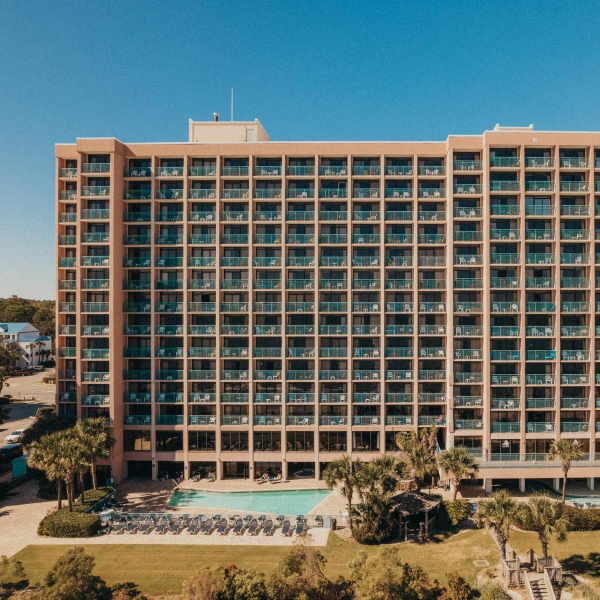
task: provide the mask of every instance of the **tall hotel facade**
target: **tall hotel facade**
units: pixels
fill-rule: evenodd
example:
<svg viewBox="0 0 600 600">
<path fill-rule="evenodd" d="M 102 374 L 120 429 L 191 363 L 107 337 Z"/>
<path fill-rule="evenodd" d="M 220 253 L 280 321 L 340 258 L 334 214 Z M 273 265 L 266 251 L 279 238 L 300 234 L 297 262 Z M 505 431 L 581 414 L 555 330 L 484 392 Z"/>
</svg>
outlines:
<svg viewBox="0 0 600 600">
<path fill-rule="evenodd" d="M 112 467 L 116 478 L 216 472 L 218 478 L 255 478 L 267 470 L 288 477 L 319 477 L 328 462 L 346 453 L 367 460 L 393 448 L 396 433 L 436 424 L 441 448 L 462 445 L 481 461 L 480 475 L 488 489 L 494 479 L 560 478 L 560 465 L 546 460 L 551 442 L 559 437 L 580 440 L 586 458 L 574 464 L 570 475 L 593 482 L 600 473 L 600 256 L 600 133 L 536 132 L 531 128 L 497 128 L 476 136 L 451 136 L 444 142 L 272 142 L 259 122 L 190 122 L 188 143 L 123 143 L 115 139 L 84 139 L 56 146 L 58 255 L 57 282 L 58 412 L 68 419 L 103 414 L 112 420 L 117 441 Z"/>
</svg>

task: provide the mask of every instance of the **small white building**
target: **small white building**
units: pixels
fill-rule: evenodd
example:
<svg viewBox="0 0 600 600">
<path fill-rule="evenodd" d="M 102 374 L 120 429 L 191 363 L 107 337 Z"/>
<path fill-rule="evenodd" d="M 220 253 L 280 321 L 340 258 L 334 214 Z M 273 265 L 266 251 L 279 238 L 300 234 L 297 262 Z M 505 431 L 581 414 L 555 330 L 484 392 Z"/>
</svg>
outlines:
<svg viewBox="0 0 600 600">
<path fill-rule="evenodd" d="M 46 336 L 41 336 L 39 330 L 29 323 L 0 323 L 0 342 L 4 344 L 12 343 L 16 343 L 19 348 L 20 357 L 15 366 L 21 368 L 36 366 L 42 361 L 47 359 L 51 355 L 43 356 L 44 351 L 51 352 L 51 338 Z"/>
</svg>

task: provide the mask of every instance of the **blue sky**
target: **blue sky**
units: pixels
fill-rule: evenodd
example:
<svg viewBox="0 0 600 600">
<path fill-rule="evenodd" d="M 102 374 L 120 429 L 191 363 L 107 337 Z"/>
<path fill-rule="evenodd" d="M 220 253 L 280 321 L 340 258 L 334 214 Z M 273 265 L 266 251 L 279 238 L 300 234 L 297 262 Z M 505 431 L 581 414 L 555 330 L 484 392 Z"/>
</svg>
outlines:
<svg viewBox="0 0 600 600">
<path fill-rule="evenodd" d="M 361 2 L 309 0 L 297 1 L 144 1 L 62 2 L 0 0 L 2 31 L 0 35 L 0 297 L 15 294 L 38 299 L 54 298 L 54 143 L 74 141 L 76 137 L 113 136 L 125 141 L 185 141 L 188 119 L 209 120 L 215 110 L 228 119 L 230 87 L 236 87 L 236 119 L 260 118 L 272 139 L 440 140 L 451 134 L 476 134 L 497 124 L 524 125 L 534 123 L 537 129 L 600 130 L 600 16 L 597 3 L 579 0 L 575 2 L 449 2 L 365 0 Z"/>
</svg>

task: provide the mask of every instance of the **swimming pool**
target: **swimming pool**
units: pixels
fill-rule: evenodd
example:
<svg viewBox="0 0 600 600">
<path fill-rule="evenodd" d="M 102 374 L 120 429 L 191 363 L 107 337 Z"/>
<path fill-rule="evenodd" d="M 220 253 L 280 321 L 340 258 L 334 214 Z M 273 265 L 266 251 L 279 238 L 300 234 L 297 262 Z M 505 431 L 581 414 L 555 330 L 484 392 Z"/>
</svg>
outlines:
<svg viewBox="0 0 600 600">
<path fill-rule="evenodd" d="M 195 491 L 191 490 L 175 490 L 167 506 L 174 507 L 198 507 L 211 509 L 234 510 L 248 512 L 286 514 L 307 514 L 333 492 L 326 490 L 298 490 L 276 491 L 227 492 Z"/>
</svg>

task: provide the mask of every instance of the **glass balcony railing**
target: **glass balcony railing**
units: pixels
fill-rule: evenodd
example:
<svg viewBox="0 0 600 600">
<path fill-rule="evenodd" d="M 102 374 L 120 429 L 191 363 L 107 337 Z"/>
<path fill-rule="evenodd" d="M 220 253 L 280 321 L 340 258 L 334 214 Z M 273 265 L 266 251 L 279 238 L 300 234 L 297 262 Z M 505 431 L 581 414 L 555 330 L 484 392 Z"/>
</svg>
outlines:
<svg viewBox="0 0 600 600">
<path fill-rule="evenodd" d="M 586 432 L 590 431 L 590 426 L 589 422 L 560 422 L 560 429 L 561 433 L 579 433 Z"/>
<path fill-rule="evenodd" d="M 560 258 L 561 264 L 589 264 L 590 260 L 590 255 L 586 253 L 561 253 Z"/>
<path fill-rule="evenodd" d="M 108 220 L 110 217 L 110 209 L 82 209 L 81 216 L 82 220 Z"/>
<path fill-rule="evenodd" d="M 513 204 L 490 204 L 490 214 L 493 216 L 518 216 L 520 213 L 520 206 Z"/>
<path fill-rule="evenodd" d="M 455 396 L 454 401 L 454 407 L 483 407 L 483 396 Z"/>
<path fill-rule="evenodd" d="M 445 221 L 446 217 L 445 211 L 419 210 L 418 215 L 419 221 L 431 222 L 440 221 Z"/>
<path fill-rule="evenodd" d="M 520 237 L 520 231 L 517 229 L 490 229 L 490 239 L 495 240 L 518 240 Z"/>
<path fill-rule="evenodd" d="M 481 289 L 483 286 L 483 279 L 477 278 L 459 278 L 454 280 L 454 287 L 458 289 Z"/>
<path fill-rule="evenodd" d="M 286 311 L 291 312 L 301 313 L 314 312 L 315 308 L 315 304 L 311 302 L 287 302 L 286 305 Z"/>
<path fill-rule="evenodd" d="M 194 380 L 214 380 L 216 377 L 216 371 L 212 370 L 190 370 L 188 373 L 188 378 Z"/>
<path fill-rule="evenodd" d="M 216 218 L 216 213 L 212 211 L 190 211 L 189 216 L 189 220 L 197 222 L 210 221 L 214 221 Z"/>
<path fill-rule="evenodd" d="M 315 216 L 315 212 L 311 210 L 305 210 L 301 211 L 286 211 L 286 221 L 314 221 Z"/>
<path fill-rule="evenodd" d="M 495 313 L 500 312 L 506 312 L 515 313 L 520 312 L 521 306 L 521 302 L 491 302 L 491 311 Z"/>
<path fill-rule="evenodd" d="M 551 312 L 555 312 L 556 308 L 556 304 L 553 302 L 526 302 L 526 312 L 531 313 L 537 312 L 546 313 Z"/>
<path fill-rule="evenodd" d="M 502 157 L 492 155 L 494 156 L 490 156 L 490 167 L 516 168 L 520 167 L 521 163 L 520 158 L 515 156 L 511 157 Z"/>
<path fill-rule="evenodd" d="M 152 189 L 127 189 L 123 191 L 123 198 L 127 200 L 150 200 L 152 197 Z"/>
<path fill-rule="evenodd" d="M 109 312 L 109 302 L 82 302 L 82 312 L 89 313 L 105 313 Z"/>
<path fill-rule="evenodd" d="M 482 209 L 477 207 L 455 207 L 453 213 L 455 218 L 459 219 L 468 218 L 481 218 L 483 215 Z"/>
<path fill-rule="evenodd" d="M 256 211 L 254 214 L 254 221 L 271 222 L 278 222 L 282 220 L 282 213 L 279 211 Z"/>
<path fill-rule="evenodd" d="M 507 361 L 507 362 L 520 360 L 520 350 L 490 350 L 490 359 L 493 361 Z"/>
<path fill-rule="evenodd" d="M 58 379 L 65 380 L 75 380 L 76 378 L 76 371 L 74 370 L 59 370 L 58 373 Z M 77 400 L 74 396 L 73 401 Z M 70 397 L 69 400 L 70 402 Z"/>
<path fill-rule="evenodd" d="M 166 313 L 170 313 L 183 312 L 183 308 L 184 306 L 183 302 L 156 302 L 154 306 L 155 312 Z"/>
<path fill-rule="evenodd" d="M 506 375 L 502 374 L 492 374 L 490 378 L 491 385 L 501 385 L 512 386 L 520 384 L 520 375 L 516 374 L 510 374 Z"/>
<path fill-rule="evenodd" d="M 123 329 L 124 335 L 150 335 L 152 330 L 150 325 L 126 325 Z"/>
<path fill-rule="evenodd" d="M 184 415 L 155 415 L 155 425 L 182 425 L 184 422 Z"/>
<path fill-rule="evenodd" d="M 464 183 L 454 184 L 454 194 L 459 195 L 473 195 L 477 194 L 478 195 L 482 193 L 482 186 L 479 184 L 473 184 L 469 183 L 463 184 Z"/>
<path fill-rule="evenodd" d="M 105 383 L 110 381 L 110 372 L 92 372 L 84 371 L 82 374 L 82 381 L 89 383 L 96 383 L 101 382 Z"/>
<path fill-rule="evenodd" d="M 230 210 L 221 213 L 221 221 L 247 221 L 249 215 L 248 211 L 242 211 Z"/>
<path fill-rule="evenodd" d="M 555 405 L 555 401 L 554 398 L 526 398 L 526 409 L 553 409 Z"/>
<path fill-rule="evenodd" d="M 291 176 L 315 176 L 315 165 L 308 165 L 304 166 L 300 165 L 290 165 L 287 169 L 287 174 Z"/>
<path fill-rule="evenodd" d="M 560 329 L 560 333 L 562 337 L 586 337 L 590 335 L 590 326 L 562 326 Z"/>
<path fill-rule="evenodd" d="M 345 188 L 334 188 L 336 189 L 321 188 L 319 191 L 319 198 L 328 198 L 332 199 L 337 198 L 348 198 L 348 190 Z"/>
<path fill-rule="evenodd" d="M 525 181 L 525 190 L 528 192 L 554 192 L 555 188 L 555 182 L 551 181 Z"/>
<path fill-rule="evenodd" d="M 134 222 L 150 222 L 152 217 L 151 212 L 125 212 L 123 217 L 124 221 L 129 223 Z"/>
<path fill-rule="evenodd" d="M 222 176 L 229 177 L 247 177 L 249 174 L 249 168 L 246 164 L 246 166 L 222 166 L 221 171 Z"/>
<path fill-rule="evenodd" d="M 454 241 L 469 242 L 476 242 L 483 241 L 483 232 L 479 231 L 454 231 Z"/>
<path fill-rule="evenodd" d="M 290 335 L 314 335 L 315 331 L 315 327 L 312 325 L 286 325 L 286 333 Z"/>
<path fill-rule="evenodd" d="M 107 360 L 109 357 L 109 348 L 83 348 L 82 351 L 82 358 L 86 360 Z"/>
<path fill-rule="evenodd" d="M 277 370 L 255 370 L 254 373 L 254 379 L 261 380 L 281 380 L 281 371 Z"/>
<path fill-rule="evenodd" d="M 589 398 L 580 398 L 577 397 L 573 398 L 562 398 L 560 403 L 561 409 L 582 409 L 586 410 L 590 408 L 590 402 Z"/>
<path fill-rule="evenodd" d="M 561 302 L 561 312 L 590 312 L 590 302 L 580 301 L 578 302 Z"/>
<path fill-rule="evenodd" d="M 527 229 L 525 232 L 525 236 L 527 240 L 555 240 L 555 231 L 547 229 Z"/>
<path fill-rule="evenodd" d="M 559 382 L 563 385 L 590 385 L 590 374 L 577 374 L 562 374 Z"/>
<path fill-rule="evenodd" d="M 152 419 L 151 415 L 123 415 L 123 425 L 142 425 L 151 426 L 151 419 Z"/>
<path fill-rule="evenodd" d="M 106 267 L 110 265 L 110 258 L 107 256 L 81 256 L 81 265 L 85 267 L 97 266 L 101 266 Z"/>
<path fill-rule="evenodd" d="M 556 350 L 526 350 L 526 360 L 531 361 L 551 361 L 556 359 Z"/>
<path fill-rule="evenodd" d="M 481 255 L 469 254 L 454 254 L 454 265 L 483 265 L 483 259 Z"/>
<path fill-rule="evenodd" d="M 213 425 L 214 427 L 217 423 L 217 416 L 208 414 L 206 415 L 188 415 L 188 424 L 194 426 L 208 426 Z"/>
<path fill-rule="evenodd" d="M 75 223 L 77 220 L 77 213 L 73 212 L 68 212 L 70 213 L 60 213 L 59 216 L 59 222 L 62 223 Z"/>
<path fill-rule="evenodd" d="M 320 211 L 319 216 L 320 221 L 348 221 L 348 213 L 344 210 L 339 211 Z"/>
<path fill-rule="evenodd" d="M 123 371 L 123 378 L 128 381 L 133 380 L 151 380 L 151 371 L 148 369 L 139 369 L 135 370 L 132 369 Z"/>
<path fill-rule="evenodd" d="M 589 181 L 560 181 L 560 192 L 589 192 Z"/>
<path fill-rule="evenodd" d="M 184 395 L 183 392 L 161 392 L 157 394 L 156 399 L 157 403 L 163 403 L 168 404 L 177 403 L 175 404 L 183 403 L 184 399 Z"/>
<path fill-rule="evenodd" d="M 182 177 L 184 174 L 184 166 L 175 166 L 171 167 L 167 166 L 161 166 L 156 168 L 156 177 Z"/>
<path fill-rule="evenodd" d="M 453 164 L 454 171 L 477 171 L 482 170 L 482 161 L 478 160 L 455 160 Z"/>
<path fill-rule="evenodd" d="M 274 403 L 279 404 L 283 401 L 280 393 L 256 393 L 254 396 L 254 403 L 258 403 L 262 404 L 267 403 Z M 287 402 L 293 402 L 296 400 L 289 398 L 290 395 L 294 397 L 296 396 L 300 397 L 307 396 L 314 396 L 314 394 L 288 394 L 288 398 Z M 245 396 L 246 399 L 240 401 L 248 402 L 248 394 L 234 394 L 237 396 Z M 301 398 L 298 402 L 302 403 Z"/>
<path fill-rule="evenodd" d="M 490 284 L 492 288 L 498 288 L 505 289 L 514 288 L 518 288 L 520 284 L 520 279 L 517 277 L 491 277 L 490 280 Z"/>
<path fill-rule="evenodd" d="M 446 370 L 418 370 L 418 380 L 434 380 L 436 381 L 441 380 L 445 380 L 446 376 Z"/>
<path fill-rule="evenodd" d="M 454 302 L 454 312 L 463 312 L 467 313 L 474 312 L 483 312 L 483 303 L 479 302 Z"/>
<path fill-rule="evenodd" d="M 315 234 L 287 234 L 286 239 L 287 244 L 314 244 L 316 239 Z"/>
<path fill-rule="evenodd" d="M 526 422 L 526 429 L 527 433 L 553 433 L 555 430 L 555 423 L 551 422 Z"/>
<path fill-rule="evenodd" d="M 348 377 L 348 370 L 321 370 L 319 373 L 319 380 L 346 380 Z"/>
<path fill-rule="evenodd" d="M 555 375 L 551 374 L 530 374 L 525 376 L 525 381 L 526 385 L 555 385 L 556 381 Z"/>
<path fill-rule="evenodd" d="M 214 165 L 209 165 L 207 166 L 193 166 L 188 168 L 188 173 L 190 177 L 215 177 L 217 174 L 217 167 Z"/>
<path fill-rule="evenodd" d="M 483 354 L 482 350 L 478 349 L 454 349 L 454 356 L 455 360 L 480 360 L 483 358 Z"/>
<path fill-rule="evenodd" d="M 483 429 L 483 419 L 454 419 L 454 426 L 455 430 L 478 430 Z"/>
<path fill-rule="evenodd" d="M 590 287 L 591 280 L 589 278 L 581 277 L 565 277 L 560 279 L 561 288 L 574 288 L 578 289 Z"/>
<path fill-rule="evenodd" d="M 590 207 L 586 205 L 562 205 L 560 211 L 562 216 L 590 216 Z"/>
<path fill-rule="evenodd" d="M 215 199 L 217 194 L 216 188 L 200 189 L 193 189 L 188 189 L 188 199 Z"/>
<path fill-rule="evenodd" d="M 403 380 L 413 380 L 413 370 L 386 370 L 386 379 L 394 381 Z"/>
<path fill-rule="evenodd" d="M 590 359 L 590 352 L 587 350 L 561 350 L 561 361 L 586 361 Z"/>
<path fill-rule="evenodd" d="M 490 183 L 490 191 L 495 192 L 495 191 L 510 192 L 520 192 L 520 181 L 513 181 L 491 180 Z"/>
<path fill-rule="evenodd" d="M 414 329 L 413 325 L 386 325 L 385 330 L 386 335 L 413 335 Z M 437 330 L 437 326 L 435 326 Z"/>
<path fill-rule="evenodd" d="M 380 192 L 379 188 L 371 188 L 373 187 L 366 188 L 354 187 L 352 190 L 352 198 L 366 199 L 368 198 L 372 199 L 376 199 L 380 197 Z"/>
<path fill-rule="evenodd" d="M 547 288 L 554 288 L 556 284 L 555 278 L 550 277 L 526 277 L 526 287 L 534 289 Z"/>
<path fill-rule="evenodd" d="M 179 222 L 183 220 L 184 213 L 179 211 L 159 211 L 155 213 L 155 220 L 158 222 Z"/>
<path fill-rule="evenodd" d="M 490 264 L 519 264 L 521 255 L 517 253 L 499 253 L 493 252 L 490 256 Z"/>
<path fill-rule="evenodd" d="M 320 334 L 335 335 L 347 335 L 348 331 L 348 325 L 319 325 L 318 330 Z M 293 326 L 296 327 L 302 327 L 300 326 Z M 292 326 L 288 326 L 288 329 Z M 312 328 L 313 330 L 312 326 L 307 326 Z M 314 333 L 314 331 L 310 334 Z"/>
<path fill-rule="evenodd" d="M 385 356 L 391 358 L 404 358 L 413 356 L 413 349 L 411 346 L 407 347 L 399 347 L 388 347 L 385 351 Z M 421 357 L 429 356 L 436 357 L 445 357 L 445 348 L 421 348 L 420 353 Z M 354 355 L 355 357 L 364 355 L 356 355 L 357 351 L 363 352 L 367 351 L 364 357 L 379 356 L 379 349 L 360 349 L 354 348 Z"/>
<path fill-rule="evenodd" d="M 82 189 L 82 196 L 87 197 L 106 197 L 110 195 L 110 186 L 82 186 L 81 191 Z"/>
<path fill-rule="evenodd" d="M 101 395 L 87 395 L 82 397 L 81 402 L 82 406 L 110 406 L 110 396 L 106 395 L 107 396 Z"/>
<path fill-rule="evenodd" d="M 313 380 L 315 374 L 314 370 L 288 370 L 286 373 L 286 378 L 289 380 Z"/>
<path fill-rule="evenodd" d="M 520 422 L 491 422 L 491 433 L 520 433 Z"/>
<path fill-rule="evenodd" d="M 554 168 L 555 162 L 554 157 L 542 156 L 538 157 L 525 157 L 525 168 L 541 168 L 543 169 Z"/>
<path fill-rule="evenodd" d="M 288 357 L 293 358 L 314 358 L 315 354 L 315 347 L 288 347 Z M 320 352 L 320 357 L 345 357 L 347 353 L 347 349 L 345 348 L 322 348 Z"/>
<path fill-rule="evenodd" d="M 124 347 L 123 350 L 123 356 L 127 358 L 149 358 L 151 355 L 151 347 Z"/>
<path fill-rule="evenodd" d="M 221 234 L 221 243 L 231 245 L 240 245 L 238 244 L 247 245 L 249 242 L 249 236 L 246 234 Z"/>
</svg>

